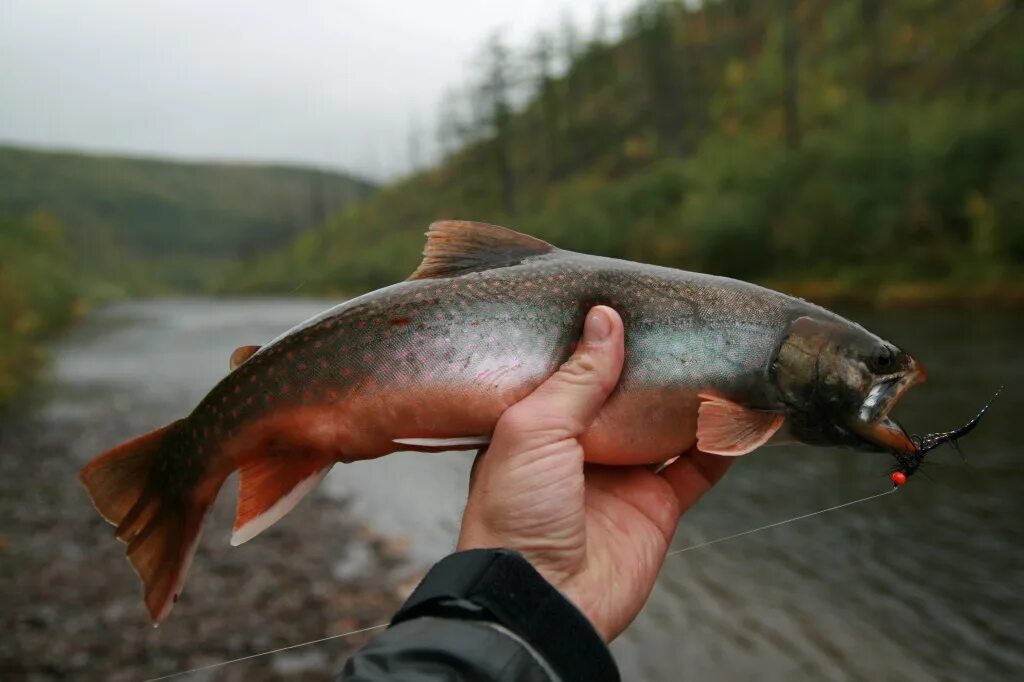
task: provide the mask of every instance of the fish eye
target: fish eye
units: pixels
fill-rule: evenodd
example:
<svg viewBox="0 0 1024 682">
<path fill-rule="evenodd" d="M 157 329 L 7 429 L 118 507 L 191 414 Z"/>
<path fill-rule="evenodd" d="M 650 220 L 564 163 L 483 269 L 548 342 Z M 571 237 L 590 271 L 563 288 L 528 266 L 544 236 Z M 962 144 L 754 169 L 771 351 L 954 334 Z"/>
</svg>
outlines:
<svg viewBox="0 0 1024 682">
<path fill-rule="evenodd" d="M 885 372 L 890 370 L 895 366 L 896 354 L 889 346 L 880 346 L 874 351 L 870 362 L 872 370 L 878 372 Z"/>
</svg>

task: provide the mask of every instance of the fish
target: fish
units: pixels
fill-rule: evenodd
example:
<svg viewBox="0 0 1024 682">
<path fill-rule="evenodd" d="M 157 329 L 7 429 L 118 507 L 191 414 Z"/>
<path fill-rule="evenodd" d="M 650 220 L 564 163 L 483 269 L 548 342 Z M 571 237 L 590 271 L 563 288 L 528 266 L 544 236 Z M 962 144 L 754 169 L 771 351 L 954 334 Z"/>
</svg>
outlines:
<svg viewBox="0 0 1024 682">
<path fill-rule="evenodd" d="M 230 371 L 185 418 L 117 446 L 86 464 L 79 475 L 96 509 L 112 525 L 143 585 L 145 606 L 154 625 L 166 618 L 181 592 L 206 514 L 227 477 L 237 470 L 239 490 L 231 544 L 247 542 L 289 512 L 337 464 L 372 459 L 403 450 L 433 452 L 484 448 L 501 414 L 552 375 L 573 352 L 588 311 L 595 305 L 611 306 L 621 315 L 625 329 L 625 360 L 618 385 L 580 440 L 588 462 L 610 465 L 659 464 L 693 448 L 724 456 L 740 456 L 772 443 L 803 443 L 878 452 L 915 453 L 921 448 L 888 414 L 908 389 L 926 378 L 925 370 L 912 356 L 853 322 L 805 300 L 739 280 L 563 250 L 537 238 L 494 225 L 452 220 L 430 225 L 422 263 L 407 280 L 343 302 L 262 345 L 243 346 L 230 355 Z"/>
</svg>

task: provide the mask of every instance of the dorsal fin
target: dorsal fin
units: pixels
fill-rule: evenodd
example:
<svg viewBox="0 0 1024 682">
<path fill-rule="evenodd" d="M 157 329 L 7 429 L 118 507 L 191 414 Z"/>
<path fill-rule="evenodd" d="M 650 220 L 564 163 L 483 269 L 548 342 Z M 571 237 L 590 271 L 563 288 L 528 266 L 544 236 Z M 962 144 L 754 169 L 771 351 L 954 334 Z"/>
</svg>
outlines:
<svg viewBox="0 0 1024 682">
<path fill-rule="evenodd" d="M 556 249 L 542 240 L 499 226 L 462 220 L 447 220 L 433 223 L 428 229 L 424 258 L 417 270 L 410 276 L 409 280 L 453 277 L 495 268 L 516 265 L 528 257 L 546 254 Z"/>
<path fill-rule="evenodd" d="M 230 368 L 232 371 L 242 364 L 260 349 L 260 346 L 254 345 L 247 345 L 236 348 L 232 353 L 229 360 Z"/>
</svg>

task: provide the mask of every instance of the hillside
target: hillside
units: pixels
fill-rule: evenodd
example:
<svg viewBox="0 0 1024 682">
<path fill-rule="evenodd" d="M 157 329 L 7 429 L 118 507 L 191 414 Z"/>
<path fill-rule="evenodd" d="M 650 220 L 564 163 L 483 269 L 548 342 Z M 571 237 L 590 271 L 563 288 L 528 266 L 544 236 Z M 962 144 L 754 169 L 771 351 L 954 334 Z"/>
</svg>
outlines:
<svg viewBox="0 0 1024 682">
<path fill-rule="evenodd" d="M 483 48 L 477 78 L 445 106 L 442 133 L 452 151 L 441 164 L 398 182 L 333 218 L 325 229 L 302 234 L 283 250 L 255 260 L 230 278 L 229 287 L 245 291 L 358 291 L 401 280 L 416 266 L 426 224 L 441 217 L 474 219 L 514 226 L 568 248 L 677 266 L 871 301 L 892 285 L 910 291 L 923 282 L 940 295 L 1013 291 L 1018 299 L 1024 252 L 1024 13 L 1014 0 L 922 0 L 825 2 L 821 0 L 721 0 L 693 10 L 678 2 L 648 2 L 624 19 L 616 39 L 609 39 L 606 21 L 589 38 L 567 25 L 555 38 L 542 34 L 530 47 L 512 50 L 496 36 Z"/>
<path fill-rule="evenodd" d="M 355 176 L 315 169 L 219 163 L 193 163 L 0 147 L 0 214 L 19 220 L 40 212 L 53 217 L 63 226 L 64 235 L 77 264 L 96 280 L 134 291 L 159 289 L 200 290 L 232 263 L 286 243 L 305 229 L 322 224 L 327 216 L 371 192 L 371 185 Z"/>
<path fill-rule="evenodd" d="M 205 292 L 243 259 L 285 244 L 306 229 L 322 225 L 329 215 L 372 191 L 370 184 L 351 176 L 318 170 L 285 167 L 187 163 L 37 151 L 0 146 L 0 407 L 12 401 L 44 361 L 43 340 L 73 319 L 89 302 L 104 298 L 162 292 Z"/>
</svg>

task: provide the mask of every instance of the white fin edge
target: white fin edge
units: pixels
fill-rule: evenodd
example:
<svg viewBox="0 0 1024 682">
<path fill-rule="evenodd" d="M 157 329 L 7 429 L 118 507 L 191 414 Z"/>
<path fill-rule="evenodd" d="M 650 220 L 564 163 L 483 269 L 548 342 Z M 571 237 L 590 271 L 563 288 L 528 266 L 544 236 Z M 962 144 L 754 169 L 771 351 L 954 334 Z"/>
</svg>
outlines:
<svg viewBox="0 0 1024 682">
<path fill-rule="evenodd" d="M 166 619 L 181 594 L 199 543 L 203 524 L 209 511 L 209 506 L 204 513 L 193 539 L 186 549 L 180 572 L 177 576 L 172 590 L 162 604 L 151 624 L 153 628 L 158 628 L 162 621 Z"/>
<path fill-rule="evenodd" d="M 264 512 L 234 531 L 230 540 L 231 546 L 238 546 L 250 540 L 274 524 L 290 512 L 302 498 L 320 483 L 333 466 L 333 461 L 329 465 L 299 482 L 291 491 L 280 498 Z"/>
<path fill-rule="evenodd" d="M 422 447 L 450 448 L 474 446 L 480 446 L 489 444 L 490 440 L 490 436 L 463 436 L 465 437 L 445 438 L 404 438 L 392 439 L 395 444 Z"/>
</svg>

